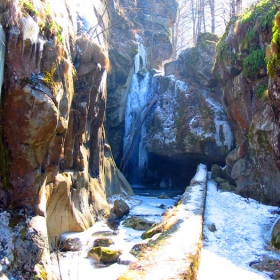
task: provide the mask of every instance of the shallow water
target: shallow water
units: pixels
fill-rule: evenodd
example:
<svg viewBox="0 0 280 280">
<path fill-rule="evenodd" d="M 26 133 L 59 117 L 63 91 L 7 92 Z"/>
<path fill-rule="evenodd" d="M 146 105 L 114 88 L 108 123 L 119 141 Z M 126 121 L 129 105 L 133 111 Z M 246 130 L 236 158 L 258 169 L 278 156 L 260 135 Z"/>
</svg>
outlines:
<svg viewBox="0 0 280 280">
<path fill-rule="evenodd" d="M 148 242 L 141 238 L 142 231 L 135 230 L 131 228 L 124 227 L 122 224 L 124 220 L 123 218 L 118 226 L 119 227 L 113 229 L 116 234 L 110 235 L 106 234 L 106 236 L 114 240 L 114 244 L 109 247 L 112 249 L 119 249 L 123 252 L 120 258 L 125 264 L 118 264 L 118 263 L 107 265 L 98 264 L 95 260 L 87 258 L 87 252 L 89 249 L 89 244 L 92 244 L 95 238 L 102 236 L 102 234 L 97 234 L 100 232 L 112 231 L 105 222 L 99 222 L 85 232 L 75 234 L 75 236 L 80 236 L 86 241 L 83 249 L 77 252 L 63 252 L 59 254 L 60 259 L 59 263 L 62 276 L 62 280 L 71 279 L 88 280 L 102 277 L 102 279 L 111 280 L 115 280 L 128 268 L 128 264 L 136 259 L 128 252 L 136 244 Z M 134 203 L 135 207 L 132 207 L 128 216 L 141 216 L 148 220 L 155 222 L 160 222 L 162 218 L 162 214 L 176 203 L 179 197 L 177 192 L 166 190 L 153 190 L 149 191 L 146 187 L 139 186 L 137 189 L 141 193 L 142 191 L 146 195 L 136 195 L 131 198 L 134 202 L 129 201 L 128 204 Z M 59 274 L 59 268 L 55 254 L 52 254 L 52 260 L 53 268 L 57 275 Z M 174 196 L 174 198 L 161 199 L 156 197 L 162 195 Z"/>
</svg>

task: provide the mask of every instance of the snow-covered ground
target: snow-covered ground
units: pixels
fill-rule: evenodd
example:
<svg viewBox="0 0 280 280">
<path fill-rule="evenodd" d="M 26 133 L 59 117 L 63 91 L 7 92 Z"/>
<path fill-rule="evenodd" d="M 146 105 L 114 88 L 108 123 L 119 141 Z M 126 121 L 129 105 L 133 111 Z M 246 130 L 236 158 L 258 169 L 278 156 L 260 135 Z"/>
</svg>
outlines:
<svg viewBox="0 0 280 280">
<path fill-rule="evenodd" d="M 260 260 L 265 255 L 280 259 L 280 256 L 273 252 L 266 250 L 272 226 L 277 218 L 277 214 L 272 213 L 280 208 L 263 205 L 254 200 L 244 198 L 233 193 L 217 191 L 215 183 L 211 179 L 208 183 L 208 187 L 206 203 L 204 229 L 204 245 L 202 251 L 202 258 L 197 280 L 206 280 L 210 279 L 221 280 L 227 279 L 228 280 L 247 280 L 270 279 L 269 275 L 253 269 L 249 266 L 250 262 Z M 215 225 L 217 231 L 213 231 L 213 224 Z M 212 231 L 209 230 L 212 224 Z"/>
</svg>

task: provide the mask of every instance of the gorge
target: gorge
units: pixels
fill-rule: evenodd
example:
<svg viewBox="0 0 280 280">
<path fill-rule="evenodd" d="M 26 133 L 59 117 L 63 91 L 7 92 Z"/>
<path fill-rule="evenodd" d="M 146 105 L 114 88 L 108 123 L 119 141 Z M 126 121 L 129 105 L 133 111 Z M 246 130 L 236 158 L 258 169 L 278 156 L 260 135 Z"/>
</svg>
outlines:
<svg viewBox="0 0 280 280">
<path fill-rule="evenodd" d="M 60 279 L 52 272 L 50 253 L 58 250 L 57 242 L 64 232 L 84 232 L 99 221 L 119 221 L 127 212 L 119 214 L 114 203 L 125 203 L 139 185 L 149 189 L 184 193 L 200 163 L 204 164 L 216 182 L 219 190 L 232 192 L 268 205 L 280 207 L 279 122 L 279 66 L 280 40 L 278 2 L 262 0 L 240 15 L 232 17 L 221 37 L 208 32 L 198 33 L 195 46 L 184 49 L 177 58 L 173 59 L 172 31 L 178 11 L 178 2 L 174 0 L 136 0 L 73 0 L 10 0 L 0 2 L 0 92 L 1 99 L 0 122 L 0 276 L 9 279 Z"/>
</svg>

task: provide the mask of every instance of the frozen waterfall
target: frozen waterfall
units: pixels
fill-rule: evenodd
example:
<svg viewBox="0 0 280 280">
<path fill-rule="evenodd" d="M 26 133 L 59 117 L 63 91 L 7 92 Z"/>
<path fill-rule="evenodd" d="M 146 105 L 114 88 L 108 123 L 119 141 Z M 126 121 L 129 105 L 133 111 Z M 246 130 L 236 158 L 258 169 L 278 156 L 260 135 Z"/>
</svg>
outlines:
<svg viewBox="0 0 280 280">
<path fill-rule="evenodd" d="M 125 116 L 125 126 L 124 149 L 124 157 L 127 158 L 127 170 L 129 179 L 136 179 L 141 177 L 145 171 L 148 159 L 146 150 L 144 146 L 143 140 L 146 135 L 146 125 L 145 116 L 147 108 L 150 98 L 149 94 L 150 90 L 150 74 L 146 73 L 144 77 L 134 74 L 132 78 L 130 89 L 127 100 Z"/>
<path fill-rule="evenodd" d="M 135 34 L 135 37 L 138 44 L 138 52 L 135 57 L 134 60 L 134 69 L 135 73 L 137 73 L 142 69 L 146 70 L 146 51 L 144 46 L 142 42 L 142 37 L 137 34 Z"/>
<path fill-rule="evenodd" d="M 1 97 L 1 91 L 3 83 L 4 73 L 4 65 L 5 49 L 5 34 L 3 29 L 1 25 L 0 26 L 0 99 Z"/>
<path fill-rule="evenodd" d="M 135 72 L 132 77 L 130 88 L 127 99 L 125 115 L 125 127 L 124 146 L 122 163 L 124 164 L 123 169 L 126 167 L 126 172 L 130 180 L 134 180 L 135 184 L 144 174 L 148 161 L 147 154 L 143 140 L 146 135 L 146 122 L 145 118 L 148 111 L 151 99 L 150 82 L 150 74 L 146 73 L 144 76 L 137 73 L 141 70 L 146 71 L 146 52 L 140 36 L 136 34 L 136 39 L 138 43 L 138 53 L 135 57 L 134 70 Z"/>
</svg>

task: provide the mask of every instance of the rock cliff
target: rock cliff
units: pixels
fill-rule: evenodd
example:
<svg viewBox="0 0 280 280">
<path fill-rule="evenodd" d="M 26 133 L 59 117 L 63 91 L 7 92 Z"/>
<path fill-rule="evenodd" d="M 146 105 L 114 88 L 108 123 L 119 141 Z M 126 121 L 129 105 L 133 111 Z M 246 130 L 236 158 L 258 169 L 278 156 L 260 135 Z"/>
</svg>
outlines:
<svg viewBox="0 0 280 280">
<path fill-rule="evenodd" d="M 261 1 L 261 2 L 238 18 L 232 20 L 217 47 L 217 57 L 214 72 L 217 77 L 223 86 L 223 99 L 225 108 L 234 132 L 237 148 L 229 154 L 226 159 L 226 167 L 227 173 L 237 182 L 237 187 L 236 191 L 247 197 L 252 197 L 264 203 L 280 204 L 280 191 L 278 184 L 280 178 L 279 167 L 277 163 L 279 161 L 278 144 L 279 133 L 277 114 L 275 114 L 276 102 L 273 102 L 272 85 L 268 98 L 268 79 L 265 60 L 265 54 L 269 47 L 271 36 L 271 29 L 276 9 L 270 1 Z"/>
<path fill-rule="evenodd" d="M 103 126 L 107 96 L 106 81 L 110 66 L 108 55 L 108 40 L 109 12 L 102 1 L 89 1 L 85 3 L 81 1 L 21 1 L 13 0 L 0 4 L 1 19 L 0 36 L 1 40 L 0 49 L 0 85 L 3 77 L 1 121 L 1 142 L 0 146 L 1 162 L 0 170 L 1 244 L 6 244 L 1 250 L 0 263 L 2 272 L 15 279 L 52 279 L 52 274 L 49 265 L 49 243 L 56 248 L 55 241 L 63 231 L 83 231 L 93 224 L 96 220 L 109 215 L 108 197 L 116 193 L 133 193 L 129 185 L 114 163 L 110 147 L 106 142 L 105 131 Z M 5 65 L 3 61 L 5 36 L 6 40 Z"/>
<path fill-rule="evenodd" d="M 182 182 L 187 180 L 186 176 L 187 172 L 182 170 L 193 170 L 198 162 L 223 164 L 226 156 L 231 151 L 234 146 L 234 139 L 229 121 L 222 105 L 221 92 L 221 88 L 216 82 L 211 73 L 211 69 L 214 65 L 215 51 L 216 44 L 218 40 L 217 36 L 209 33 L 202 33 L 198 38 L 198 42 L 196 47 L 188 49 L 182 52 L 176 61 L 165 64 L 165 76 L 158 74 L 153 75 L 151 90 L 157 98 L 157 102 L 148 117 L 147 134 L 145 138 L 145 145 L 152 158 L 156 156 L 158 162 L 162 162 L 166 165 L 170 162 L 169 166 L 164 172 L 158 171 L 162 173 L 161 185 L 172 186 L 174 187 L 183 186 Z M 157 170 L 152 161 L 151 162 L 149 168 Z M 172 165 L 178 166 L 173 171 Z M 180 172 L 179 165 L 182 169 Z"/>
</svg>

